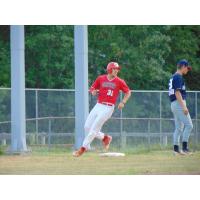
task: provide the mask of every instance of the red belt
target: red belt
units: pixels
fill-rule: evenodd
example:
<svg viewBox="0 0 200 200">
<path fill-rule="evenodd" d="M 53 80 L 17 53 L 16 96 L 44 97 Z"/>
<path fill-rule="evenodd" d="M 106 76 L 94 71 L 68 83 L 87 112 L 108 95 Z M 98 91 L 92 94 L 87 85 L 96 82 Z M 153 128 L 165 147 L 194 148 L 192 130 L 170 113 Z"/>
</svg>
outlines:
<svg viewBox="0 0 200 200">
<path fill-rule="evenodd" d="M 109 106 L 113 106 L 115 104 L 104 102 L 98 102 L 101 104 Z"/>
</svg>

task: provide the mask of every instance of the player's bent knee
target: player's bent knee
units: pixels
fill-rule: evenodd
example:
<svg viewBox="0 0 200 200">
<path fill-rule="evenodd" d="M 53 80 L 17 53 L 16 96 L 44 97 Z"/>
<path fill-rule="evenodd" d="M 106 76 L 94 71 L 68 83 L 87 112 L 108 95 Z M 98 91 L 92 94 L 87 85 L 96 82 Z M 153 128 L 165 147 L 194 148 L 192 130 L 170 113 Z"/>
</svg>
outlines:
<svg viewBox="0 0 200 200">
<path fill-rule="evenodd" d="M 96 137 L 97 133 L 93 131 L 90 131 L 88 135 L 88 137 Z"/>
<path fill-rule="evenodd" d="M 175 131 L 179 136 L 183 130 L 182 127 L 179 127 L 175 129 Z"/>
</svg>

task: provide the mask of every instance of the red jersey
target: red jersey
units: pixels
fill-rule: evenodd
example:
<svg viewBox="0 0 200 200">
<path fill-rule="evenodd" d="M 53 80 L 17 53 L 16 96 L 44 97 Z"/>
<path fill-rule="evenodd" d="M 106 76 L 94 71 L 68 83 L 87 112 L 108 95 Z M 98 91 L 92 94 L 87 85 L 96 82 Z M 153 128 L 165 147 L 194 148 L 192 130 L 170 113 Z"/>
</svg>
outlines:
<svg viewBox="0 0 200 200">
<path fill-rule="evenodd" d="M 117 100 L 119 93 L 120 90 L 124 92 L 125 93 L 129 92 L 130 89 L 129 88 L 125 82 L 125 81 L 119 78 L 120 77 L 115 77 L 111 80 L 108 79 L 107 75 L 100 75 L 95 81 L 92 85 L 90 89 L 90 93 L 91 92 L 94 90 L 99 90 L 98 101 L 98 103 L 108 103 L 115 104 Z"/>
</svg>

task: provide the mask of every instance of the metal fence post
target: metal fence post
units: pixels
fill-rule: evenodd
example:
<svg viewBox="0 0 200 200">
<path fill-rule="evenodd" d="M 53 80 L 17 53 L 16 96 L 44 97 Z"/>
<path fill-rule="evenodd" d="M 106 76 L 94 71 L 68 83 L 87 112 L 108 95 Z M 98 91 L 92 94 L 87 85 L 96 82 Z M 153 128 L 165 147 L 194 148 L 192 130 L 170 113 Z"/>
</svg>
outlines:
<svg viewBox="0 0 200 200">
<path fill-rule="evenodd" d="M 162 128 L 162 120 L 161 122 L 162 114 L 162 107 L 161 109 L 162 103 L 162 94 L 163 93 L 159 92 L 159 99 L 160 103 L 159 101 L 160 110 L 159 119 L 160 117 L 159 122 L 160 136 L 160 144 L 162 147 L 163 141 Z"/>
<path fill-rule="evenodd" d="M 121 112 L 123 112 L 121 108 L 120 113 L 120 139 L 121 143 L 120 141 L 121 145 L 120 146 L 122 149 L 126 147 L 126 136 L 124 131 L 123 133 L 123 121 L 122 116 L 123 118 L 123 113 Z M 120 103 L 122 100 L 122 92 L 120 92 Z"/>
<path fill-rule="evenodd" d="M 48 122 L 48 145 L 49 149 L 51 146 L 51 131 L 52 133 L 51 126 L 51 122 L 52 124 L 51 119 L 51 117 Z"/>
<path fill-rule="evenodd" d="M 151 142 L 150 137 L 150 119 L 148 119 L 148 148 L 150 151 L 150 146 Z"/>
<path fill-rule="evenodd" d="M 195 151 L 198 144 L 198 111 L 197 104 L 198 106 L 197 101 L 197 92 L 195 92 L 195 138 L 194 136 L 195 140 L 195 146 L 194 144 L 195 147 L 194 149 Z"/>
<path fill-rule="evenodd" d="M 36 144 L 38 144 L 38 91 L 36 88 L 35 93 L 35 98 L 36 106 L 35 110 L 36 114 Z"/>
<path fill-rule="evenodd" d="M 41 134 L 41 145 L 45 145 L 46 143 L 46 138 L 44 132 L 42 136 Z"/>
<path fill-rule="evenodd" d="M 2 139 L 1 141 L 1 145 L 4 146 L 6 146 L 6 142 L 7 144 L 6 139 Z"/>
</svg>

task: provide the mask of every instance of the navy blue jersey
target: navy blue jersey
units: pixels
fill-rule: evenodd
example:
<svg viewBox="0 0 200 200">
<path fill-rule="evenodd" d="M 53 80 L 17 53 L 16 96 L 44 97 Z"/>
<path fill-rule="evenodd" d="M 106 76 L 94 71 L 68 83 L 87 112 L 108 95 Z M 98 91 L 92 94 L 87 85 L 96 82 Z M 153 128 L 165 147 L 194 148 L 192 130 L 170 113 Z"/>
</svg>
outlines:
<svg viewBox="0 0 200 200">
<path fill-rule="evenodd" d="M 186 99 L 186 90 L 184 80 L 182 76 L 183 75 L 181 75 L 177 73 L 175 73 L 171 78 L 169 82 L 169 93 L 170 101 L 172 102 L 176 100 L 175 91 L 178 90 L 179 90 L 181 94 L 183 99 Z"/>
</svg>

